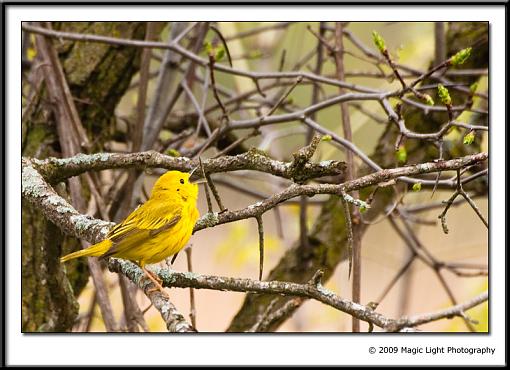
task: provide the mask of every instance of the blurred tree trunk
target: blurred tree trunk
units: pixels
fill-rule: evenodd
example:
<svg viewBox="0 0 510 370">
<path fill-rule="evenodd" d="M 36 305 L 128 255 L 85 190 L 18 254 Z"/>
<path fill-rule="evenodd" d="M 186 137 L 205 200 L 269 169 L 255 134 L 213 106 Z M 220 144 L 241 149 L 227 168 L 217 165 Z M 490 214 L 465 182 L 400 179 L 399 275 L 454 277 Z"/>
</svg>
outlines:
<svg viewBox="0 0 510 370">
<path fill-rule="evenodd" d="M 330 278 L 338 264 L 346 258 L 346 233 L 342 205 L 337 196 L 331 196 L 329 200 L 323 207 L 315 225 L 309 236 L 309 243 L 313 248 L 306 248 L 298 243 L 288 250 L 266 279 L 306 283 L 318 269 L 324 269 L 324 281 Z M 446 44 L 447 58 L 465 47 L 473 47 L 472 54 L 466 63 L 457 68 L 463 69 L 478 68 L 488 68 L 488 23 L 475 23 L 471 22 L 461 23 L 456 22 L 449 24 Z M 248 330 L 264 315 L 273 314 L 292 298 L 275 295 L 257 294 L 247 294 L 242 306 L 229 326 L 228 331 L 239 332 Z M 409 106 L 402 113 L 408 128 L 418 132 L 435 132 L 447 119 L 446 113 L 432 113 L 426 114 L 423 110 Z M 379 143 L 371 157 L 384 168 L 395 166 L 395 143 L 399 133 L 394 123 L 388 123 L 385 131 L 380 138 Z M 408 154 L 407 162 L 411 164 L 437 159 L 439 153 L 437 148 L 431 143 L 415 140 L 407 140 L 405 143 Z M 460 139 L 457 143 L 445 143 L 444 159 L 471 154 L 480 151 L 479 143 L 471 146 L 465 146 Z M 371 210 L 372 216 L 381 211 L 392 201 L 392 190 L 378 191 Z M 466 102 L 467 95 L 450 90 L 454 105 L 461 105 Z M 289 310 L 285 315 L 268 327 L 268 331 L 275 331 L 295 310 Z M 450 80 L 464 83 L 469 85 L 477 80 L 477 77 L 457 77 Z M 364 224 L 355 226 L 361 234 L 366 230 Z M 431 94 L 436 104 L 440 105 L 438 97 Z M 425 80 L 424 84 L 435 82 Z M 366 169 L 359 174 L 367 173 Z M 267 307 L 272 304 L 270 311 Z"/>
<path fill-rule="evenodd" d="M 78 295 L 86 284 L 89 276 L 86 263 L 79 260 L 66 265 L 67 274 L 63 272 L 59 259 L 61 255 L 80 248 L 80 244 L 77 239 L 65 237 L 55 225 L 45 219 L 40 212 L 26 202 L 22 200 L 22 331 L 65 331 L 71 327 L 78 313 L 78 305 L 74 297 Z M 140 49 L 106 44 L 78 42 L 65 40 L 52 40 L 57 51 L 82 122 L 89 138 L 94 138 L 92 151 L 101 151 L 104 143 L 109 140 L 115 129 L 114 109 L 126 91 L 133 76 L 139 68 Z M 38 65 L 37 55 L 33 61 L 29 81 L 23 85 L 23 91 L 29 91 L 23 107 L 24 113 L 22 124 L 22 155 L 40 158 L 51 156 L 60 156 L 60 149 L 51 104 L 48 100 L 43 79 L 44 66 Z M 63 31 L 87 33 L 131 39 L 143 39 L 145 30 L 145 22 L 65 22 L 59 24 L 53 22 L 52 27 Z M 65 186 L 55 186 L 61 194 L 65 196 Z"/>
</svg>

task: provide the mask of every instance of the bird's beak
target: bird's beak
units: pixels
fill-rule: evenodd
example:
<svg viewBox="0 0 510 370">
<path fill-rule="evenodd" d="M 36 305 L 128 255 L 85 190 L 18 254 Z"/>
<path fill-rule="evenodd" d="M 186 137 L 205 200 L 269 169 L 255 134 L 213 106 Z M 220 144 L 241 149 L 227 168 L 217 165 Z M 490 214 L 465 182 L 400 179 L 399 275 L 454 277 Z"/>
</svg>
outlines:
<svg viewBox="0 0 510 370">
<path fill-rule="evenodd" d="M 190 183 L 195 184 L 207 183 L 207 180 L 205 179 L 199 179 Z"/>
<path fill-rule="evenodd" d="M 196 170 L 200 168 L 202 164 L 200 160 L 200 165 L 195 167 L 190 173 L 190 174 L 189 178 L 191 183 L 196 184 L 204 183 L 208 181 L 204 178 L 200 178 L 202 175 L 199 170 L 194 176 L 193 176 Z M 196 179 L 192 178 L 194 177 L 198 177 Z"/>
<path fill-rule="evenodd" d="M 198 167 L 193 168 L 189 174 L 189 182 L 193 184 L 200 184 L 206 182 L 208 181 L 202 177 L 202 175 L 199 170 L 198 172 L 197 169 L 200 167 L 196 166 Z"/>
<path fill-rule="evenodd" d="M 189 174 L 189 182 L 192 183 L 197 183 L 197 181 L 199 181 L 201 176 L 199 172 L 196 172 L 196 170 L 200 167 L 196 166 L 198 167 L 193 168 L 191 172 Z"/>
</svg>

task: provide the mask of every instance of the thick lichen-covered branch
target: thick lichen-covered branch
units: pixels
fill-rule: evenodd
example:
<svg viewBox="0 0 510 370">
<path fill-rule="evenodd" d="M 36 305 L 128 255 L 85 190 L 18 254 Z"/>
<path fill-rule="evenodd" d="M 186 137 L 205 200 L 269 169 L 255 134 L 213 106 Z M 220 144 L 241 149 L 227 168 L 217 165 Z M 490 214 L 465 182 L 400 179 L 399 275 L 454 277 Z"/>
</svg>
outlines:
<svg viewBox="0 0 510 370">
<path fill-rule="evenodd" d="M 40 209 L 47 218 L 60 228 L 63 232 L 86 240 L 93 243 L 101 241 L 106 235 L 113 224 L 112 223 L 100 220 L 81 214 L 52 188 L 31 164 L 30 160 L 22 159 L 22 197 Z"/>
<path fill-rule="evenodd" d="M 338 295 L 322 286 L 321 281 L 323 272 L 319 270 L 307 283 L 303 284 L 281 281 L 261 281 L 248 279 L 206 275 L 187 272 L 178 272 L 164 268 L 155 268 L 154 271 L 162 281 L 162 285 L 168 287 L 207 289 L 225 291 L 275 294 L 313 299 L 330 306 L 338 310 L 379 327 L 387 331 L 399 331 L 405 328 L 413 327 L 444 318 L 460 315 L 465 311 L 482 303 L 488 299 L 487 293 L 465 303 L 442 311 L 419 315 L 411 318 L 391 319 L 375 311 L 371 307 L 355 303 Z M 142 288 L 146 289 L 152 283 L 147 279 L 143 279 L 143 272 L 138 266 L 131 262 L 115 258 L 110 258 L 108 266 L 110 271 L 124 274 L 129 277 Z"/>
<path fill-rule="evenodd" d="M 155 167 L 188 172 L 199 166 L 199 159 L 192 160 L 185 157 L 173 157 L 154 151 L 126 154 L 114 153 L 81 154 L 68 158 L 50 158 L 43 160 L 32 160 L 34 167 L 51 183 L 55 183 L 70 177 L 78 175 L 88 171 L 97 171 L 109 169 L 128 168 L 142 169 Z M 292 179 L 295 173 L 292 163 L 278 161 L 270 158 L 263 152 L 253 149 L 245 153 L 234 156 L 225 156 L 218 158 L 203 160 L 204 169 L 208 174 L 241 170 L 253 170 L 268 173 L 288 179 Z M 344 162 L 338 161 L 324 161 L 317 163 L 306 162 L 302 170 L 302 175 L 306 180 L 324 176 L 333 176 L 343 173 L 345 166 Z"/>
</svg>

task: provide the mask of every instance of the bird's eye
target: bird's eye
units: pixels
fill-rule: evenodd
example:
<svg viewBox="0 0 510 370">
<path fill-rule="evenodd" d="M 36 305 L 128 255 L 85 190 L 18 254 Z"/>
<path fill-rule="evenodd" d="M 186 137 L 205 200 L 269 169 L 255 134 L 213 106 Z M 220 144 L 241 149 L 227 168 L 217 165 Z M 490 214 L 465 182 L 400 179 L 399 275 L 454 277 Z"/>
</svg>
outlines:
<svg viewBox="0 0 510 370">
<path fill-rule="evenodd" d="M 184 179 L 180 179 L 180 183 L 183 184 L 184 184 Z"/>
</svg>

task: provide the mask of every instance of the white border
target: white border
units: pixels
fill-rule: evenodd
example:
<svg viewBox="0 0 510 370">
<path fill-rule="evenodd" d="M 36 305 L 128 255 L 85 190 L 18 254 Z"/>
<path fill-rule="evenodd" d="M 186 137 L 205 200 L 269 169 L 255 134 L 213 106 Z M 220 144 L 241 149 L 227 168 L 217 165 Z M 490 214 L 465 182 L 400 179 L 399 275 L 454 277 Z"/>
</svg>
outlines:
<svg viewBox="0 0 510 370">
<path fill-rule="evenodd" d="M 6 360 L 8 365 L 77 364 L 86 365 L 109 364 L 125 365 L 188 364 L 204 365 L 223 364 L 323 365 L 332 364 L 400 365 L 411 364 L 501 365 L 505 363 L 504 341 L 505 315 L 505 219 L 504 215 L 505 193 L 505 80 L 505 29 L 504 6 L 486 6 L 444 7 L 426 6 L 296 6 L 288 7 L 242 6 L 158 7 L 118 6 L 98 7 L 90 6 L 6 6 L 7 104 L 7 180 L 7 256 L 7 343 Z M 150 20 L 287 21 L 291 20 L 312 21 L 334 21 L 338 19 L 356 21 L 454 21 L 489 21 L 491 38 L 491 141 L 490 156 L 491 174 L 491 195 L 493 203 L 490 209 L 491 235 L 491 335 L 313 335 L 115 335 L 22 335 L 20 317 L 21 308 L 20 223 L 21 216 L 20 201 L 20 111 L 21 21 L 38 20 L 89 20 L 102 21 Z M 496 347 L 496 354 L 492 356 L 369 355 L 368 346 L 452 346 Z"/>
</svg>

